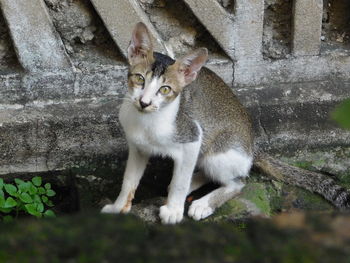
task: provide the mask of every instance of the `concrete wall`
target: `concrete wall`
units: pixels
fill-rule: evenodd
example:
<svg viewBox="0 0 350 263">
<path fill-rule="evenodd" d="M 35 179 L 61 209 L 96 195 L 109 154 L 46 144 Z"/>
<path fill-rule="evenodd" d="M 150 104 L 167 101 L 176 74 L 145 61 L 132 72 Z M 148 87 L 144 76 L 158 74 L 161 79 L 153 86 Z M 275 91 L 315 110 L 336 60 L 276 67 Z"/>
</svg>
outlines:
<svg viewBox="0 0 350 263">
<path fill-rule="evenodd" d="M 179 56 L 202 45 L 210 50 L 210 60 L 207 66 L 212 69 L 227 82 L 250 110 L 254 121 L 258 144 L 265 150 L 285 153 L 307 148 L 341 145 L 349 145 L 350 134 L 338 128 L 329 118 L 329 114 L 338 102 L 350 96 L 350 36 L 348 4 L 347 0 L 229 0 L 32 0 L 26 0 L 26 8 L 20 0 L 0 0 L 1 7 L 0 22 L 0 174 L 58 170 L 78 166 L 86 166 L 98 160 L 117 160 L 125 155 L 125 142 L 117 118 L 117 114 L 126 86 L 127 67 L 125 53 L 133 25 L 140 20 L 150 27 L 158 50 Z"/>
</svg>

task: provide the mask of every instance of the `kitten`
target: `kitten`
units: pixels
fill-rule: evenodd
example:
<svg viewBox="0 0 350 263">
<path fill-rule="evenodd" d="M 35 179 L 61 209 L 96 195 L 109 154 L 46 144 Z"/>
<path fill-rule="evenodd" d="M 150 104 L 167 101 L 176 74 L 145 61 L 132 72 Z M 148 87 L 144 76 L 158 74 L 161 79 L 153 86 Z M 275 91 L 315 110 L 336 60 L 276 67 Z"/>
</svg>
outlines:
<svg viewBox="0 0 350 263">
<path fill-rule="evenodd" d="M 202 47 L 176 61 L 165 55 L 153 52 L 151 39 L 145 24 L 138 23 L 135 28 L 128 51 L 128 58 L 130 66 L 128 77 L 129 89 L 120 111 L 119 119 L 127 138 L 129 149 L 129 155 L 121 192 L 115 203 L 104 207 L 102 212 L 122 213 L 129 212 L 134 194 L 150 156 L 155 155 L 170 156 L 174 161 L 174 169 L 166 205 L 160 207 L 160 217 L 163 223 L 176 223 L 181 221 L 183 217 L 185 199 L 187 195 L 209 181 L 213 181 L 218 183 L 222 186 L 191 204 L 188 215 L 197 220 L 205 218 L 212 214 L 216 208 L 239 193 L 244 185 L 240 178 L 248 176 L 253 160 L 253 140 L 251 124 L 248 114 L 227 85 L 213 72 L 203 67 L 208 57 L 208 50 Z M 195 167 L 199 169 L 199 173 L 193 174 Z"/>
<path fill-rule="evenodd" d="M 253 163 L 264 173 L 278 180 L 297 185 L 318 193 L 338 207 L 346 208 L 350 206 L 350 192 L 336 185 L 333 180 L 323 175 L 317 174 L 284 164 L 254 150 L 253 141 L 252 124 L 245 109 L 222 79 L 207 68 L 203 68 L 208 57 L 207 49 L 201 48 L 177 60 L 153 51 L 151 38 L 144 23 L 138 23 L 133 31 L 128 53 L 129 70 L 128 77 L 128 92 L 120 110 L 119 119 L 125 133 L 129 148 L 129 154 L 121 191 L 115 203 L 107 205 L 101 211 L 105 213 L 126 213 L 130 211 L 133 197 L 151 155 L 170 156 L 174 161 L 174 169 L 166 204 L 160 207 L 160 218 L 163 223 L 172 224 L 180 222 L 183 218 L 185 200 L 187 195 L 209 181 L 217 182 L 221 186 L 197 200 L 193 201 L 187 214 L 195 220 L 201 220 L 211 215 L 214 211 L 228 200 L 239 194 L 244 185 L 242 178 L 247 177 Z M 200 172 L 193 174 L 195 168 Z"/>
</svg>

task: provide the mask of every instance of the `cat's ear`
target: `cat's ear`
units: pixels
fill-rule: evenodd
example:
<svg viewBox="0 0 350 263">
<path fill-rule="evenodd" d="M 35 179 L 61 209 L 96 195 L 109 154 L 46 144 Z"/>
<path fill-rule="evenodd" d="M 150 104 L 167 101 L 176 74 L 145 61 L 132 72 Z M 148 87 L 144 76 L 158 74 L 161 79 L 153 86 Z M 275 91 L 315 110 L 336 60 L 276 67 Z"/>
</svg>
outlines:
<svg viewBox="0 0 350 263">
<path fill-rule="evenodd" d="M 183 75 L 184 79 L 186 85 L 190 83 L 196 79 L 198 73 L 202 67 L 206 63 L 208 56 L 208 50 L 205 48 L 200 48 L 190 53 L 178 60 L 179 66 L 178 65 L 178 70 L 181 75 Z"/>
<path fill-rule="evenodd" d="M 146 26 L 146 25 L 141 22 L 140 22 L 138 23 L 137 23 L 132 33 L 132 37 L 127 51 L 128 55 L 128 61 L 130 65 L 133 65 L 141 62 L 144 60 L 150 60 L 153 56 L 153 47 L 151 38 L 148 30 Z"/>
</svg>

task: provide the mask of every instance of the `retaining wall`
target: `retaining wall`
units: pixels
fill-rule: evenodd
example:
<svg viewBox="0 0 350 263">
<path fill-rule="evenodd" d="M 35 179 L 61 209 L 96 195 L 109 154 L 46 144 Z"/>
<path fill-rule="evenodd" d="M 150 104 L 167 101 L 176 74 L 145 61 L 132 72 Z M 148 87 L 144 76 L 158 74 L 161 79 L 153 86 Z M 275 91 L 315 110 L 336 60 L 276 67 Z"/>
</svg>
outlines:
<svg viewBox="0 0 350 263">
<path fill-rule="evenodd" d="M 342 100 L 350 96 L 350 25 L 349 1 L 345 0 L 176 0 L 25 0 L 0 0 L 1 7 L 0 24 L 0 174 L 28 172 L 50 171 L 85 165 L 96 160 L 116 160 L 125 156 L 126 144 L 116 115 L 126 89 L 127 64 L 125 59 L 126 51 L 132 28 L 136 22 L 143 21 L 150 29 L 158 51 L 179 56 L 197 47 L 204 46 L 210 50 L 210 60 L 207 65 L 226 81 L 249 109 L 254 121 L 258 145 L 267 151 L 285 153 L 307 148 L 330 146 L 349 146 L 350 133 L 340 129 L 329 118 L 330 111 Z"/>
</svg>

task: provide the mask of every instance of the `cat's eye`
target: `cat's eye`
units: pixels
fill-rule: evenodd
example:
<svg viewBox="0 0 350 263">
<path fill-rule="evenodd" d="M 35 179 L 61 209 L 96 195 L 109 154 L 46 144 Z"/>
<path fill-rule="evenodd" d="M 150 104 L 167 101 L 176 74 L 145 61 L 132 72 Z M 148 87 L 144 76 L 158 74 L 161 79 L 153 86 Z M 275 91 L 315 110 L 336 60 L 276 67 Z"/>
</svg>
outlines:
<svg viewBox="0 0 350 263">
<path fill-rule="evenodd" d="M 171 89 L 169 86 L 164 86 L 160 87 L 159 91 L 162 95 L 166 95 L 170 93 Z"/>
<path fill-rule="evenodd" d="M 133 82 L 137 85 L 143 85 L 145 81 L 143 76 L 140 74 L 135 74 L 131 76 Z"/>
</svg>

